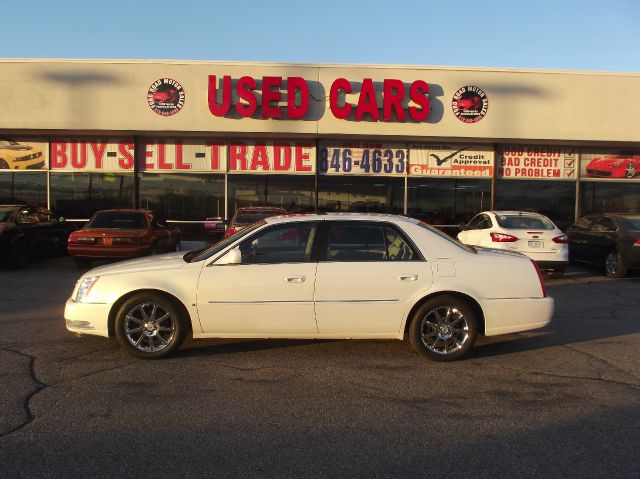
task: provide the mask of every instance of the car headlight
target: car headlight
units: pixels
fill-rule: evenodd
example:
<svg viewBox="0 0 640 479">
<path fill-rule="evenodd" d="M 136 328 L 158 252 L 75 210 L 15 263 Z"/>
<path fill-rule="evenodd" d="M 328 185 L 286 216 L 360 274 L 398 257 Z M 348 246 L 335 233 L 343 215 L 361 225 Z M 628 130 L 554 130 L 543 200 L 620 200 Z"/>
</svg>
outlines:
<svg viewBox="0 0 640 479">
<path fill-rule="evenodd" d="M 83 279 L 80 283 L 76 294 L 75 301 L 80 303 L 89 293 L 94 284 L 96 283 L 99 278 L 98 276 L 88 277 Z"/>
</svg>

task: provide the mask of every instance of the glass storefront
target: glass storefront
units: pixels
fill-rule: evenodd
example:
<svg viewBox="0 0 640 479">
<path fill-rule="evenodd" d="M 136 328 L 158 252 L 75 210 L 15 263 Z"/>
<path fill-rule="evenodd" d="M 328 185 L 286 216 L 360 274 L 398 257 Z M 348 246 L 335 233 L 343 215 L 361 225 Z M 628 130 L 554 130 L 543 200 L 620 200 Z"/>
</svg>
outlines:
<svg viewBox="0 0 640 479">
<path fill-rule="evenodd" d="M 205 232 L 204 221 L 208 218 L 224 218 L 225 212 L 225 200 L 224 175 L 211 173 L 139 173 L 140 207 L 160 212 L 169 220 L 179 220 L 183 240 L 193 240 L 208 239 Z"/>
<path fill-rule="evenodd" d="M 71 219 L 89 219 L 95 211 L 103 209 L 120 208 L 134 208 L 134 174 L 104 173 L 67 173 L 51 172 L 50 177 L 50 194 L 51 208 L 64 217 Z"/>
<path fill-rule="evenodd" d="M 292 213 L 311 212 L 315 211 L 315 177 L 311 175 L 293 175 L 245 174 L 228 174 L 228 216 L 231 217 L 237 208 L 251 206 L 276 206 L 281 207 Z"/>
<path fill-rule="evenodd" d="M 353 212 L 374 212 L 402 214 L 404 210 L 404 177 L 334 176 L 322 176 L 318 176 L 318 211 Z"/>
<path fill-rule="evenodd" d="M 576 193 L 576 183 L 568 181 L 515 180 L 506 180 L 496 180 L 494 203 L 494 210 L 525 210 L 536 211 L 549 217 L 561 230 L 574 222 Z"/>
<path fill-rule="evenodd" d="M 636 183 L 606 182 L 587 182 L 585 181 L 580 183 L 580 216 L 592 213 L 614 212 L 623 213 L 636 213 L 640 211 L 640 184 Z"/>
<path fill-rule="evenodd" d="M 481 211 L 490 209 L 491 195 L 491 180 L 483 180 L 425 178 L 424 178 L 408 178 L 408 215 L 434 225 L 457 225 L 468 220 Z"/>
<path fill-rule="evenodd" d="M 41 172 L 33 173 L 25 172 L 0 172 L 0 203 L 25 203 L 37 206 L 46 206 L 47 202 L 47 172 Z"/>
</svg>

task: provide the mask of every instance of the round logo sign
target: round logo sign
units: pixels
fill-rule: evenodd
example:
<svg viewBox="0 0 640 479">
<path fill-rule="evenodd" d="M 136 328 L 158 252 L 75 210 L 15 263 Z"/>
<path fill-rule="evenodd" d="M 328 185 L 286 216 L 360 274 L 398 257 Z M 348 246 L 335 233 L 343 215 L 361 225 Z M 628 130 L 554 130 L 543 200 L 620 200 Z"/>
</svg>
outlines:
<svg viewBox="0 0 640 479">
<path fill-rule="evenodd" d="M 183 87 L 175 80 L 167 78 L 162 78 L 155 81 L 149 88 L 147 96 L 148 103 L 151 109 L 156 113 L 162 116 L 170 116 L 176 114 L 184 106 L 185 98 L 185 93 Z"/>
<path fill-rule="evenodd" d="M 459 89 L 454 95 L 452 101 L 452 107 L 454 115 L 460 120 L 466 123 L 474 123 L 479 121 L 486 115 L 488 107 L 488 99 L 484 91 L 478 87 L 474 86 L 466 86 Z"/>
</svg>

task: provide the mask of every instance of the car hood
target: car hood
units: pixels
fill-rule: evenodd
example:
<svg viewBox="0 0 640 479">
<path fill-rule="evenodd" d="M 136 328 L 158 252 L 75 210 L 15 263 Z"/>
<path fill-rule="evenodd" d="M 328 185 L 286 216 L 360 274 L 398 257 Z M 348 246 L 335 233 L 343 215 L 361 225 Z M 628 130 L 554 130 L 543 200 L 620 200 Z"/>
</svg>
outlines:
<svg viewBox="0 0 640 479">
<path fill-rule="evenodd" d="M 617 167 L 626 164 L 629 160 L 625 158 L 616 158 L 613 157 L 609 158 L 597 158 L 588 163 L 587 168 L 600 168 Z"/>
<path fill-rule="evenodd" d="M 183 266 L 187 264 L 182 257 L 187 253 L 183 251 L 151 256 L 118 262 L 92 269 L 83 276 L 96 276 L 149 271 L 175 269 Z"/>
</svg>

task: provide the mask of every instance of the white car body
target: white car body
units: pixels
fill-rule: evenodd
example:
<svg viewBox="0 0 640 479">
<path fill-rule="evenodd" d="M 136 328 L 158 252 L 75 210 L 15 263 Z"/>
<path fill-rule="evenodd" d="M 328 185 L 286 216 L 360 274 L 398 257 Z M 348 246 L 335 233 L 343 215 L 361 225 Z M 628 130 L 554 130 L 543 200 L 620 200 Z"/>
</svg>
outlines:
<svg viewBox="0 0 640 479">
<path fill-rule="evenodd" d="M 537 213 L 517 211 L 484 211 L 475 216 L 457 236 L 458 240 L 467 245 L 521 252 L 537 262 L 541 269 L 547 269 L 561 271 L 567 266 L 569 257 L 568 246 L 568 238 L 552 221 L 545 216 Z M 505 227 L 500 225 L 500 217 L 504 225 L 506 219 L 516 220 L 511 222 L 514 227 Z"/>
<path fill-rule="evenodd" d="M 134 292 L 150 291 L 169 296 L 182 305 L 188 315 L 193 338 L 301 338 L 404 339 L 406 326 L 417 306 L 429 298 L 444 294 L 455 294 L 474 307 L 480 315 L 479 332 L 488 336 L 541 328 L 550 322 L 554 307 L 553 299 L 547 296 L 538 271 L 529 259 L 517 253 L 468 248 L 413 219 L 391 215 L 355 214 L 328 214 L 273 217 L 266 219 L 262 225 L 234 235 L 227 246 L 207 259 L 187 263 L 180 252 L 116 263 L 90 270 L 81 277 L 65 307 L 66 326 L 72 332 L 110 337 L 114 335 L 114 317 L 120 304 Z M 238 244 L 275 225 L 294 225 L 303 222 L 331 225 L 356 222 L 387 225 L 400 231 L 422 257 L 413 260 L 361 261 L 317 261 L 268 264 L 227 264 Z M 87 290 L 81 298 L 77 293 L 81 284 Z"/>
</svg>

